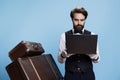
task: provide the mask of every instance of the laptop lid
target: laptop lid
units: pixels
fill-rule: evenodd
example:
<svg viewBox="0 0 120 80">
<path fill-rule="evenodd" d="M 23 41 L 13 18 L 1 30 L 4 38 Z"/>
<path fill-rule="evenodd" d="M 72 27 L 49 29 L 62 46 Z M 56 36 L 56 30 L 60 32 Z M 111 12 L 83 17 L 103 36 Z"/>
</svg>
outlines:
<svg viewBox="0 0 120 80">
<path fill-rule="evenodd" d="M 98 35 L 88 35 L 84 34 L 86 35 L 67 35 L 66 38 L 66 43 L 67 53 L 69 54 L 73 53 L 71 54 L 96 54 L 97 46 L 97 41 Z"/>
</svg>

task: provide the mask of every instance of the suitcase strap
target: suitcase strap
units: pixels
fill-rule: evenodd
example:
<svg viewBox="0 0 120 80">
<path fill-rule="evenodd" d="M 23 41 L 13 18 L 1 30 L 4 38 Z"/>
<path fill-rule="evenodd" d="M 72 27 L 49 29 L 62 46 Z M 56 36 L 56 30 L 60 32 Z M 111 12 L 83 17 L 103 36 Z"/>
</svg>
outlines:
<svg viewBox="0 0 120 80">
<path fill-rule="evenodd" d="M 30 57 L 28 57 L 28 59 L 34 70 L 36 75 L 37 75 L 38 79 L 38 80 L 42 80 L 41 79 L 33 63 Z"/>
</svg>

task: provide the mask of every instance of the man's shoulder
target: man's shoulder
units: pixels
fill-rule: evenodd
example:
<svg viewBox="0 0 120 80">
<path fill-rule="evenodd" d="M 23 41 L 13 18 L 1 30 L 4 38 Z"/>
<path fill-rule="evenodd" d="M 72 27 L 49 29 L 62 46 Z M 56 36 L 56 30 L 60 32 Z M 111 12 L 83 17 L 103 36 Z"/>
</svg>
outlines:
<svg viewBox="0 0 120 80">
<path fill-rule="evenodd" d="M 90 31 L 86 29 L 84 29 L 84 34 L 91 34 L 91 31 Z"/>
<path fill-rule="evenodd" d="M 84 32 L 88 34 L 97 35 L 97 34 L 89 30 L 85 29 L 84 28 Z"/>
<path fill-rule="evenodd" d="M 72 34 L 72 29 L 71 29 L 67 31 L 66 30 L 65 34 Z"/>
</svg>

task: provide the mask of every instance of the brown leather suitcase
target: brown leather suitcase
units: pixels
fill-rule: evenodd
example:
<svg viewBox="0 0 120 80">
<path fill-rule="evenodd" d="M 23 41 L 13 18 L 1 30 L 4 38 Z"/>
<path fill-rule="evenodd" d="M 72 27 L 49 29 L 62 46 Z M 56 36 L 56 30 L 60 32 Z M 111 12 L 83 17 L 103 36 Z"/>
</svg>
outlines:
<svg viewBox="0 0 120 80">
<path fill-rule="evenodd" d="M 18 58 L 24 57 L 27 56 L 32 56 L 39 55 L 45 52 L 44 51 L 44 50 L 41 44 L 36 42 L 25 41 L 21 41 L 20 43 L 15 46 L 17 47 L 15 47 L 9 52 L 9 56 L 12 61 L 17 59 Z"/>
<path fill-rule="evenodd" d="M 57 66 L 51 54 L 46 54 L 42 55 L 30 57 L 27 57 L 19 58 L 15 61 L 14 61 L 6 67 L 6 69 L 8 73 L 11 80 L 63 80 L 63 79 L 62 75 Z"/>
</svg>

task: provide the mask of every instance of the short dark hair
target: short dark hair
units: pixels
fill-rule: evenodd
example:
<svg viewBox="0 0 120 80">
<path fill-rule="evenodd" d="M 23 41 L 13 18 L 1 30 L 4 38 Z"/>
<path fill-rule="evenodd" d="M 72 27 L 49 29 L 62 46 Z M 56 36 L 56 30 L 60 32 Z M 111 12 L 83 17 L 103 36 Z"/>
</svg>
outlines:
<svg viewBox="0 0 120 80">
<path fill-rule="evenodd" d="M 85 16 L 85 20 L 87 18 L 88 14 L 88 12 L 82 7 L 77 7 L 73 9 L 70 13 L 70 16 L 73 20 L 74 14 L 75 13 L 81 13 Z"/>
</svg>

